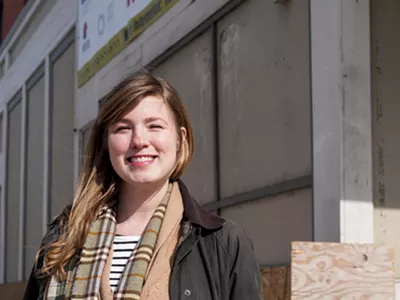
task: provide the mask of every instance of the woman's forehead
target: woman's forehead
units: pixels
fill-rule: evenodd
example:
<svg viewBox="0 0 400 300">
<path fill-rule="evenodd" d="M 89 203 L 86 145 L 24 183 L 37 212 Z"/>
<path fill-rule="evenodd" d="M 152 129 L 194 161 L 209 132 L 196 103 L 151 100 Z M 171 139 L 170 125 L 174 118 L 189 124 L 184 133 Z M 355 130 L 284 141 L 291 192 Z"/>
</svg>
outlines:
<svg viewBox="0 0 400 300">
<path fill-rule="evenodd" d="M 171 117 L 173 117 L 173 113 L 168 104 L 163 98 L 155 96 L 147 96 L 142 99 L 136 106 L 125 112 L 121 115 L 118 121 L 125 120 L 140 120 L 155 121 L 159 119 L 166 121 L 170 121 Z"/>
</svg>

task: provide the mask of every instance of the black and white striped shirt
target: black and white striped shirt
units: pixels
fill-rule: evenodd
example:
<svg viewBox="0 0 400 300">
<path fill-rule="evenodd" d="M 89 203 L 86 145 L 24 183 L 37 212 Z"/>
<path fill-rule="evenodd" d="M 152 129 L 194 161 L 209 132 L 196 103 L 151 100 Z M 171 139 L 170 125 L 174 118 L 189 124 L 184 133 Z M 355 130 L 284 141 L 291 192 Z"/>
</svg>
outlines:
<svg viewBox="0 0 400 300">
<path fill-rule="evenodd" d="M 110 272 L 110 285 L 113 291 L 115 291 L 121 276 L 127 263 L 127 262 L 136 246 L 141 236 L 128 236 L 116 235 L 113 244 L 113 251 L 114 251 L 112 260 L 112 264 Z"/>
</svg>

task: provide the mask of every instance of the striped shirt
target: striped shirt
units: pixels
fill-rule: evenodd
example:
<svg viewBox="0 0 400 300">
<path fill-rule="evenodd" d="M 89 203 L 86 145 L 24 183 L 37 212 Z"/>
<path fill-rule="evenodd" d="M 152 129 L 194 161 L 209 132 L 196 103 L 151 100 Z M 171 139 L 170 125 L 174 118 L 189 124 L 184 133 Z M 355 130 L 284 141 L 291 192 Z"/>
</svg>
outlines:
<svg viewBox="0 0 400 300">
<path fill-rule="evenodd" d="M 140 238 L 140 236 L 128 236 L 116 235 L 113 244 L 113 251 L 114 251 L 113 255 L 111 268 L 110 273 L 110 285 L 113 291 L 115 291 L 117 287 L 118 283 L 128 261 Z"/>
</svg>

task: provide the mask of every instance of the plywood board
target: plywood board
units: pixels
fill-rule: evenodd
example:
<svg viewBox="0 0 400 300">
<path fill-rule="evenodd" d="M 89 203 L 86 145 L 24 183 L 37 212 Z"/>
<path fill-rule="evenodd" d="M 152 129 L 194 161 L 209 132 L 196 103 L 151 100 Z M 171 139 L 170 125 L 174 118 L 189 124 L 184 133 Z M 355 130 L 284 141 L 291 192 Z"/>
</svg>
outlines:
<svg viewBox="0 0 400 300">
<path fill-rule="evenodd" d="M 291 255 L 292 257 L 291 268 L 292 290 L 292 300 L 333 299 L 383 299 L 387 300 L 394 299 L 394 247 L 386 245 L 356 244 L 322 243 L 302 242 L 293 242 Z"/>
<path fill-rule="evenodd" d="M 262 284 L 264 300 L 290 300 L 290 266 L 282 266 L 278 267 L 261 268 Z"/>
</svg>

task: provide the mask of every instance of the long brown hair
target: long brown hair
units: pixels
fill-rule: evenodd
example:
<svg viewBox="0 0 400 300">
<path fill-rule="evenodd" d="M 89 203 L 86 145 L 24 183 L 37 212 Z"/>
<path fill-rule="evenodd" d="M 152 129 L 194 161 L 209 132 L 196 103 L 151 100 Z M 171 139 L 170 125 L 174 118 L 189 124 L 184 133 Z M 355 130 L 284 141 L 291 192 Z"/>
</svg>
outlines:
<svg viewBox="0 0 400 300">
<path fill-rule="evenodd" d="M 43 253 L 43 263 L 40 273 L 44 275 L 55 275 L 58 280 L 65 279 L 64 265 L 80 250 L 84 243 L 90 226 L 100 208 L 104 206 L 119 190 L 120 180 L 111 164 L 107 148 L 107 136 L 108 128 L 119 120 L 132 109 L 145 97 L 150 95 L 161 97 L 167 103 L 175 118 L 180 144 L 176 165 L 170 177 L 174 180 L 179 178 L 193 155 L 194 145 L 192 128 L 186 111 L 176 90 L 165 80 L 143 71 L 125 79 L 120 83 L 107 95 L 92 129 L 91 135 L 85 155 L 84 168 L 80 175 L 76 192 L 68 222 L 62 224 L 59 238 L 54 242 L 44 246 L 38 253 Z M 182 136 L 181 127 L 186 129 L 186 137 Z"/>
</svg>

